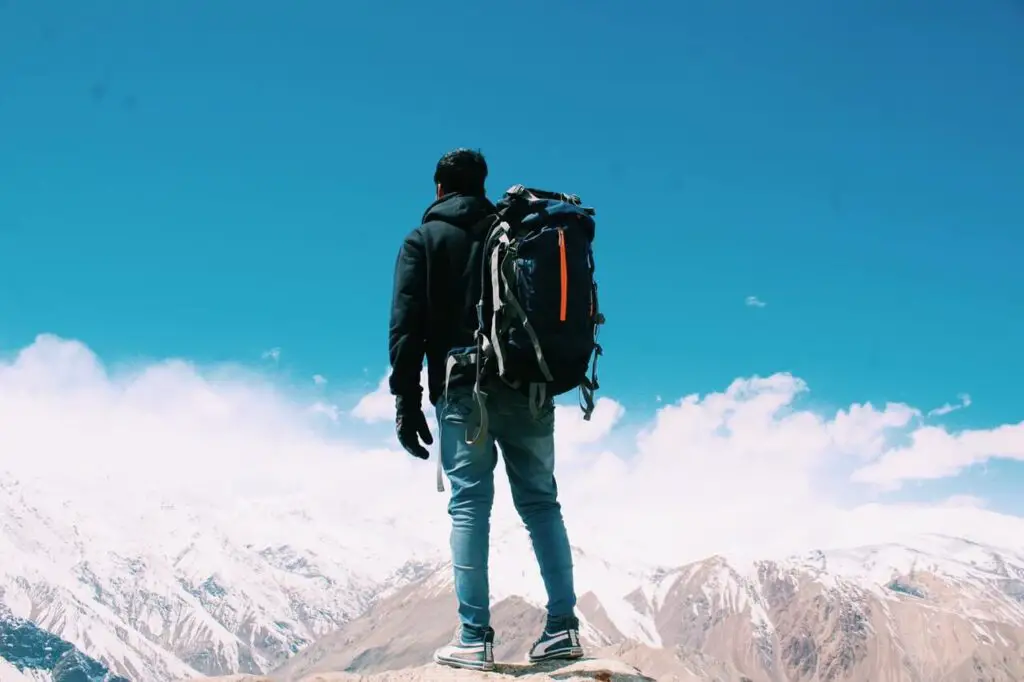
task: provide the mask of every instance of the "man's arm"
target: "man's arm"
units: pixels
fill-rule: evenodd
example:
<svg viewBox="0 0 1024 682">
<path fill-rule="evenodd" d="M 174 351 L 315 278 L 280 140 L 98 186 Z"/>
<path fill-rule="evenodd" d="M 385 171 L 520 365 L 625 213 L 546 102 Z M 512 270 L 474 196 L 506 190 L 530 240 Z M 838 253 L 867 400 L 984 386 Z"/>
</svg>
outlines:
<svg viewBox="0 0 1024 682">
<path fill-rule="evenodd" d="M 404 241 L 396 259 L 389 336 L 389 348 L 392 371 L 389 381 L 391 393 L 396 396 L 396 405 L 399 410 L 415 410 L 421 406 L 422 390 L 420 379 L 425 351 L 427 310 L 426 301 L 428 285 L 424 243 L 421 232 L 417 229 L 410 233 Z"/>
</svg>

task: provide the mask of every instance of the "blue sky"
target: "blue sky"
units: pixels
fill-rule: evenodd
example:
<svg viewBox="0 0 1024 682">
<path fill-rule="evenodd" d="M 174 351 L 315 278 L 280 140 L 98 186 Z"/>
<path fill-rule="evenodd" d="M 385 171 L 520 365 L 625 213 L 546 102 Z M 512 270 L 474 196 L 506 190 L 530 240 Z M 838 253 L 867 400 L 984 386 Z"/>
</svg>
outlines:
<svg viewBox="0 0 1024 682">
<path fill-rule="evenodd" d="M 1021 420 L 1024 329 L 1024 191 L 1024 8 L 1011 0 L 910 2 L 662 3 L 477 3 L 269 2 L 159 3 L 0 0 L 0 348 L 16 350 L 44 331 L 82 340 L 109 362 L 177 356 L 203 361 L 257 361 L 267 348 L 281 348 L 279 371 L 303 380 L 317 372 L 354 391 L 376 383 L 386 364 L 386 329 L 394 254 L 432 197 L 431 172 L 438 156 L 455 145 L 482 148 L 490 162 L 492 195 L 518 182 L 578 193 L 598 210 L 597 258 L 607 324 L 601 378 L 607 394 L 642 412 L 687 393 L 721 390 L 735 377 L 789 371 L 810 384 L 805 404 L 832 409 L 858 401 L 903 401 L 927 411 L 968 392 L 973 404 L 944 418 L 952 427 L 989 427 Z M 1005 481 L 1024 481 L 1019 465 L 1000 462 L 999 486 L 963 479 L 1011 505 Z M 744 305 L 751 294 L 767 305 Z"/>
</svg>

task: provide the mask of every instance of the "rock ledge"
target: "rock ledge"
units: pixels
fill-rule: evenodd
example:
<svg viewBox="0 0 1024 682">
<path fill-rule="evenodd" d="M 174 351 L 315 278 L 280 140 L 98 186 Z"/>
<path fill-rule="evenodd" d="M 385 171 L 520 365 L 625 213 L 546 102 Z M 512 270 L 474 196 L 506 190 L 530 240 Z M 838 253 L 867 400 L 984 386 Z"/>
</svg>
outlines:
<svg viewBox="0 0 1024 682">
<path fill-rule="evenodd" d="M 648 677 L 632 666 L 612 659 L 585 659 L 573 662 L 560 661 L 533 665 L 522 663 L 497 663 L 494 671 L 488 673 L 450 668 L 432 664 L 427 666 L 362 675 L 354 673 L 316 673 L 303 677 L 295 682 L 457 682 L 478 680 L 540 682 L 546 681 L 569 682 L 655 682 L 654 678 Z M 233 675 L 220 677 L 194 678 L 179 682 L 282 682 L 281 678 L 270 676 Z"/>
</svg>

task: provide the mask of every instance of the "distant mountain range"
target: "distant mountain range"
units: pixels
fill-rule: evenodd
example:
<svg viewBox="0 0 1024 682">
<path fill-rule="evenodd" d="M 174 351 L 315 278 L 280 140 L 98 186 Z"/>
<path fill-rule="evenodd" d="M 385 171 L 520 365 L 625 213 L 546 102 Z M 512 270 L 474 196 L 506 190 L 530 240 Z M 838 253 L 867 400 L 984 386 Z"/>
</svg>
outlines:
<svg viewBox="0 0 1024 682">
<path fill-rule="evenodd" d="M 927 535 L 912 545 L 887 545 L 809 554 L 780 561 L 764 560 L 740 565 L 717 556 L 676 569 L 632 577 L 579 551 L 576 555 L 582 593 L 579 608 L 585 624 L 581 634 L 593 654 L 627 662 L 657 679 L 768 682 L 855 682 L 1024 681 L 1024 555 L 955 538 Z M 447 567 L 375 605 L 369 613 L 314 643 L 273 673 L 274 680 L 299 680 L 314 673 L 338 670 L 372 672 L 425 663 L 432 649 L 450 637 L 454 599 Z M 536 591 L 524 590 L 526 597 L 510 593 L 495 606 L 496 658 L 520 660 L 544 620 Z"/>
<path fill-rule="evenodd" d="M 130 516 L 114 518 L 0 476 L 0 601 L 8 614 L 0 622 L 0 681 L 53 680 L 72 663 L 87 674 L 67 681 L 124 680 L 154 682 L 241 673 L 270 673 L 275 680 L 296 680 L 320 671 L 372 672 L 427 663 L 431 650 L 452 636 L 455 614 L 449 568 L 439 547 L 430 548 L 389 522 L 352 517 L 349 526 L 328 526 L 313 512 L 296 505 L 250 504 L 243 510 L 180 502 L 147 507 Z M 1024 551 L 1019 547 L 992 547 L 963 538 L 928 535 L 905 542 L 750 561 L 717 556 L 676 568 L 650 568 L 598 557 L 578 548 L 574 552 L 585 643 L 595 655 L 621 660 L 658 679 L 772 682 L 1024 680 Z M 492 540 L 492 585 L 498 656 L 519 660 L 542 625 L 543 588 L 524 532 L 515 532 Z"/>
</svg>

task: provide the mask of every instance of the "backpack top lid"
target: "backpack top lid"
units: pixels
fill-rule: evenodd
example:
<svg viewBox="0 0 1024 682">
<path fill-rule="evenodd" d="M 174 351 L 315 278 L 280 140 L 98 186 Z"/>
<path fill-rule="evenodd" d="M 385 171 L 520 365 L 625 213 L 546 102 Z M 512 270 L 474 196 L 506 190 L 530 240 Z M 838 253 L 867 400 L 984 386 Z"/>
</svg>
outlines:
<svg viewBox="0 0 1024 682">
<path fill-rule="evenodd" d="M 531 188 L 518 184 L 508 189 L 496 204 L 499 218 L 529 230 L 541 225 L 550 223 L 551 219 L 557 216 L 563 216 L 583 227 L 589 241 L 593 241 L 596 226 L 593 217 L 596 212 L 594 208 L 583 206 L 579 196 Z"/>
<path fill-rule="evenodd" d="M 592 216 L 597 212 L 591 207 L 584 207 L 579 197 L 573 194 L 568 194 L 526 187 L 518 183 L 506 190 L 503 196 L 496 206 L 500 210 L 520 202 L 525 202 L 529 204 L 535 204 L 539 202 L 552 203 L 563 203 L 571 205 L 587 215 Z"/>
</svg>

